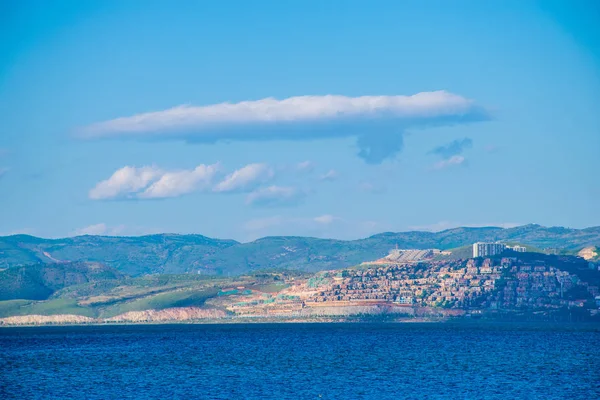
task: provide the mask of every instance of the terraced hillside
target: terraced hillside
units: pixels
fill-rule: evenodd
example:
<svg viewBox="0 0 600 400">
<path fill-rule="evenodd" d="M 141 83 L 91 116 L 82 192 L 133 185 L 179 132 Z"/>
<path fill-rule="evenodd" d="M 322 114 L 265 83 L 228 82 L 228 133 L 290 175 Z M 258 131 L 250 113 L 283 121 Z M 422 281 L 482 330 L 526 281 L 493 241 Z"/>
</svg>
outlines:
<svg viewBox="0 0 600 400">
<path fill-rule="evenodd" d="M 277 291 L 285 287 L 283 275 L 270 273 L 230 278 L 194 274 L 176 275 L 162 274 L 132 278 L 121 275 L 115 276 L 106 275 L 97 280 L 93 279 L 79 283 L 71 281 L 71 285 L 57 285 L 52 288 L 43 286 L 31 287 L 27 286 L 20 292 L 16 291 L 6 292 L 7 280 L 0 281 L 0 293 L 6 294 L 0 303 L 0 317 L 31 315 L 73 315 L 94 318 L 110 318 L 127 313 L 151 310 L 161 310 L 181 308 L 194 308 L 203 309 L 207 299 L 217 298 L 223 293 L 229 293 L 230 289 L 242 286 L 248 290 L 259 290 L 265 292 Z M 71 264 L 66 264 L 60 267 L 64 270 L 71 270 L 76 267 Z M 40 269 L 44 273 L 57 267 L 49 265 Z M 26 269 L 31 267 L 19 267 L 15 269 Z"/>
</svg>

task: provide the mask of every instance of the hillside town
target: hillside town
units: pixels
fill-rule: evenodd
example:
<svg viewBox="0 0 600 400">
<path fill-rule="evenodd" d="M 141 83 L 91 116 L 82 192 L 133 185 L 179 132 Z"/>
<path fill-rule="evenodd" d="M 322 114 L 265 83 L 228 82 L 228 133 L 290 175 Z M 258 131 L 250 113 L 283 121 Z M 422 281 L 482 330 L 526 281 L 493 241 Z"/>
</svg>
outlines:
<svg viewBox="0 0 600 400">
<path fill-rule="evenodd" d="M 537 252 L 517 244 L 478 242 L 455 251 L 432 249 L 392 249 L 386 257 L 352 266 L 309 273 L 292 269 L 257 270 L 253 273 L 230 277 L 207 277 L 196 274 L 170 275 L 153 275 L 131 278 L 98 263 L 55 263 L 48 266 L 41 265 L 9 271 L 22 280 L 27 271 L 36 282 L 48 278 L 56 286 L 61 278 L 68 279 L 64 287 L 41 301 L 29 300 L 5 303 L 14 311 L 5 311 L 0 325 L 59 323 L 129 323 L 194 320 L 213 321 L 342 321 L 381 318 L 396 320 L 424 320 L 454 318 L 512 318 L 554 321 L 574 320 L 579 321 L 600 320 L 600 268 L 595 258 Z M 57 307 L 56 311 L 47 312 L 50 306 Z"/>
<path fill-rule="evenodd" d="M 224 307 L 239 316 L 268 316 L 347 315 L 361 313 L 393 313 L 414 315 L 423 310 L 447 316 L 453 316 L 527 312 L 548 316 L 561 310 L 585 310 L 592 318 L 600 313 L 600 291 L 597 282 L 590 283 L 564 268 L 572 261 L 562 263 L 560 258 L 520 257 L 499 246 L 476 243 L 473 250 L 490 256 L 465 259 L 438 258 L 442 252 L 433 250 L 394 250 L 385 258 L 348 269 L 320 272 L 308 279 L 291 279 L 286 282 L 288 287 L 276 293 L 269 294 L 250 290 L 243 287 L 229 289 L 231 297 L 225 296 L 211 303 Z M 583 266 L 598 275 L 598 268 L 595 264 L 579 263 L 578 267 Z M 524 253 L 521 246 L 508 249 L 519 254 Z"/>
</svg>

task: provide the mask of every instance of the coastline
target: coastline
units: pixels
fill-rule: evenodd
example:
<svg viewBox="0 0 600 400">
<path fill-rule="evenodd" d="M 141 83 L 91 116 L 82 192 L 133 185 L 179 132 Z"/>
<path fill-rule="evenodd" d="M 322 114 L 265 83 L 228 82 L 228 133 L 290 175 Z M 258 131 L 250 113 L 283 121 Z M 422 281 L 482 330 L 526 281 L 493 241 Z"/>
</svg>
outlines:
<svg viewBox="0 0 600 400">
<path fill-rule="evenodd" d="M 386 319 L 366 318 L 362 319 L 320 318 L 307 319 L 281 318 L 225 318 L 221 319 L 153 321 L 143 322 L 100 322 L 78 323 L 51 323 L 29 324 L 0 324 L 0 330 L 9 330 L 17 328 L 49 328 L 72 327 L 137 327 L 178 326 L 216 326 L 271 325 L 319 325 L 324 324 L 347 325 L 420 325 L 424 326 L 433 325 L 442 325 L 451 328 L 468 328 L 473 329 L 482 328 L 486 329 L 493 328 L 504 329 L 508 328 L 579 331 L 600 331 L 600 321 L 585 321 L 567 322 L 532 320 L 482 319 L 448 318 L 442 319 L 424 318 Z"/>
</svg>

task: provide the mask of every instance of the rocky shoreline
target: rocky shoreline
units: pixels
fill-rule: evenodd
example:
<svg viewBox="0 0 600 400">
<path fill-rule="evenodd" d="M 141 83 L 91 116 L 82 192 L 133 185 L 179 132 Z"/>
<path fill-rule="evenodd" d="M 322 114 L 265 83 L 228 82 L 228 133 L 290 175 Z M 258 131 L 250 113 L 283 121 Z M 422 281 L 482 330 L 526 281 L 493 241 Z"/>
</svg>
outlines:
<svg viewBox="0 0 600 400">
<path fill-rule="evenodd" d="M 359 322 L 365 319 L 381 318 L 382 314 L 342 313 L 308 313 L 304 315 L 264 315 L 246 316 L 232 315 L 217 309 L 206 309 L 195 307 L 182 307 L 159 310 L 134 311 L 107 318 L 94 318 L 78 315 L 69 314 L 47 315 L 29 315 L 0 318 L 0 327 L 22 326 L 73 325 L 139 324 L 190 323 L 200 324 L 211 323 L 280 323 Z M 421 322 L 442 321 L 446 318 L 409 317 L 397 315 L 387 319 L 393 322 Z"/>
</svg>

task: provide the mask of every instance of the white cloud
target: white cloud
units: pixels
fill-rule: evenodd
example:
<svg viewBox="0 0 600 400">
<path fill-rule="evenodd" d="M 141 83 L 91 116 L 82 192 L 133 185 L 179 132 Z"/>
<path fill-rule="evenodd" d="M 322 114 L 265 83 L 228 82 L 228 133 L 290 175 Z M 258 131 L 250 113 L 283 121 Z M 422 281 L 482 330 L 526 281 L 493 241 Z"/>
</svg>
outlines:
<svg viewBox="0 0 600 400">
<path fill-rule="evenodd" d="M 214 191 L 219 192 L 247 191 L 256 188 L 259 184 L 267 182 L 274 177 L 274 170 L 266 164 L 258 163 L 247 165 L 239 169 L 228 175 L 225 179 L 215 186 Z"/>
<path fill-rule="evenodd" d="M 126 166 L 116 171 L 115 171 L 109 179 L 99 182 L 89 193 L 89 198 L 94 200 L 109 199 L 120 197 L 124 197 L 136 193 L 145 188 L 164 173 L 155 166 L 147 166 L 139 168 Z"/>
<path fill-rule="evenodd" d="M 5 175 L 8 171 L 8 168 L 0 168 L 0 178 Z"/>
<path fill-rule="evenodd" d="M 305 193 L 294 187 L 285 187 L 273 185 L 264 188 L 260 188 L 252 192 L 247 196 L 246 203 L 251 205 L 264 206 L 278 206 L 295 204 L 305 196 Z"/>
<path fill-rule="evenodd" d="M 389 116 L 399 118 L 430 118 L 470 114 L 473 110 L 474 104 L 470 99 L 444 91 L 418 93 L 410 96 L 372 96 L 350 97 L 339 95 L 311 96 L 297 96 L 280 100 L 272 98 L 234 103 L 223 103 L 204 106 L 196 106 L 184 105 L 165 110 L 134 115 L 97 123 L 84 128 L 79 134 L 84 137 L 91 138 L 113 136 L 138 136 L 150 132 L 165 132 L 187 128 L 194 128 L 200 136 L 205 132 L 224 125 L 233 126 L 237 125 L 346 119 L 360 117 L 374 117 Z"/>
<path fill-rule="evenodd" d="M 505 223 L 471 224 L 466 224 L 448 221 L 440 221 L 433 224 L 426 225 L 412 226 L 409 227 L 410 230 L 421 231 L 437 232 L 450 229 L 461 227 L 472 227 L 470 228 L 489 227 L 511 228 L 523 225 L 520 223 Z"/>
<path fill-rule="evenodd" d="M 98 200 L 124 198 L 140 198 L 144 199 L 174 197 L 200 190 L 206 189 L 212 184 L 212 180 L 220 168 L 218 164 L 208 165 L 201 164 L 193 170 L 187 170 L 165 171 L 155 166 L 146 166 L 138 168 L 127 166 L 115 171 L 109 179 L 99 182 L 89 193 L 89 199 Z"/>
<path fill-rule="evenodd" d="M 199 190 L 207 189 L 211 185 L 212 181 L 219 169 L 219 164 L 201 165 L 192 170 L 185 170 L 163 173 L 158 180 L 153 183 L 141 193 L 139 195 L 140 198 L 160 198 L 175 197 L 193 192 Z"/>
<path fill-rule="evenodd" d="M 442 160 L 434 164 L 431 169 L 435 170 L 439 170 L 444 169 L 455 166 L 463 165 L 466 161 L 466 160 L 464 156 L 463 156 L 456 155 L 444 160 Z"/>
<path fill-rule="evenodd" d="M 299 96 L 282 99 L 267 98 L 236 103 L 224 103 L 201 106 L 184 105 L 160 111 L 150 112 L 99 122 L 82 128 L 75 134 L 81 138 L 88 139 L 112 137 L 125 137 L 143 139 L 183 140 L 200 143 L 213 143 L 221 141 L 296 140 L 309 140 L 348 137 L 357 137 L 358 155 L 368 163 L 377 164 L 395 155 L 402 150 L 404 133 L 407 128 L 425 128 L 435 126 L 445 126 L 490 120 L 489 114 L 471 100 L 445 91 L 419 92 L 410 96 L 370 96 L 350 97 L 341 95 Z"/>
<path fill-rule="evenodd" d="M 337 171 L 333 169 L 332 169 L 327 172 L 319 177 L 320 180 L 325 181 L 333 181 L 337 179 L 339 175 Z"/>
<path fill-rule="evenodd" d="M 326 215 L 323 215 L 313 218 L 314 221 L 320 224 L 327 225 L 328 225 L 334 222 L 337 218 L 332 215 L 328 214 L 324 214 Z"/>
<path fill-rule="evenodd" d="M 301 171 L 311 172 L 314 168 L 315 166 L 314 162 L 308 160 L 298 163 L 296 166 L 296 170 Z"/>
</svg>

